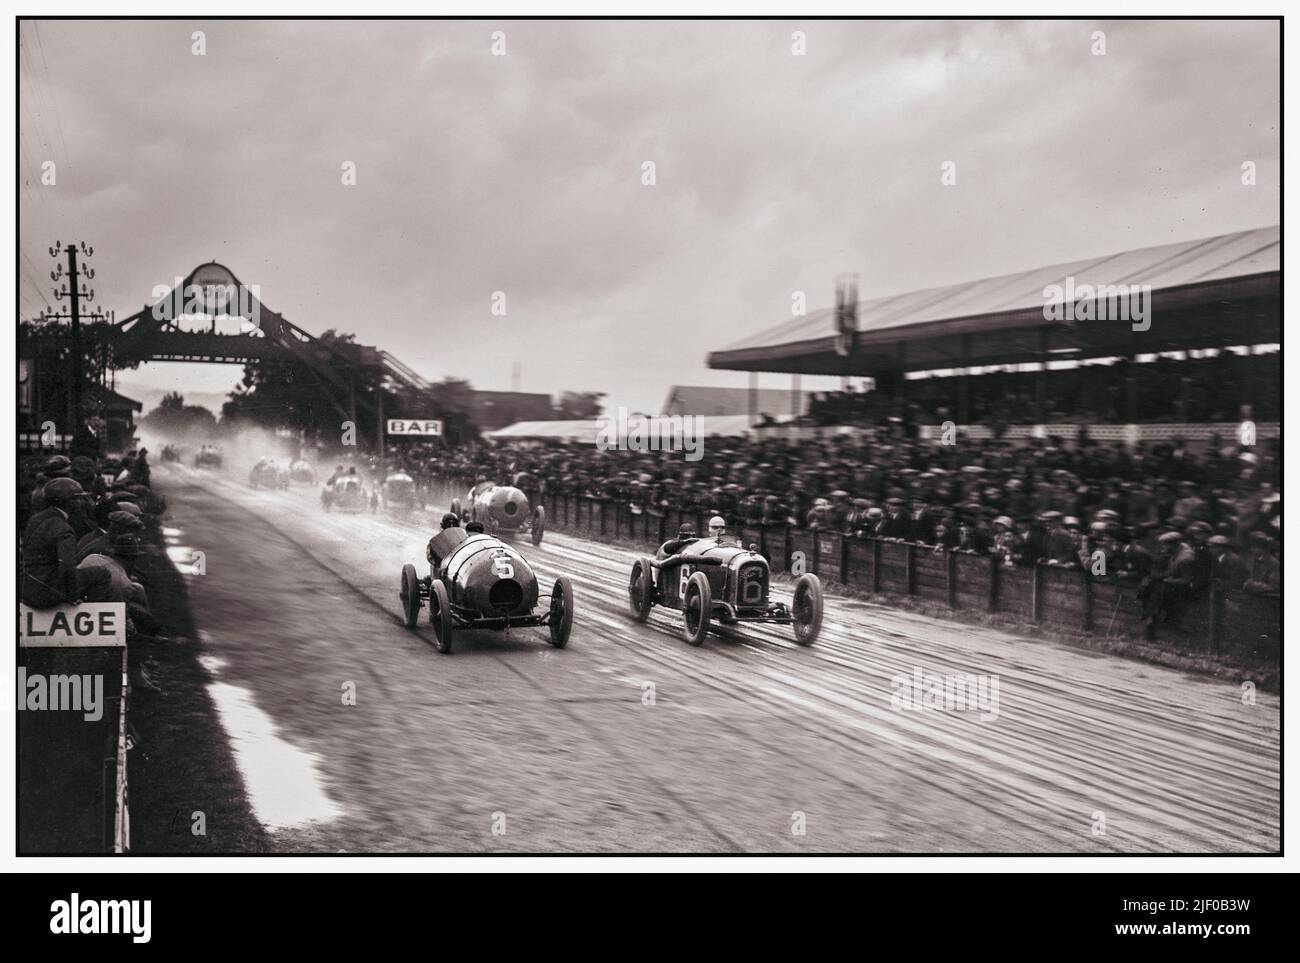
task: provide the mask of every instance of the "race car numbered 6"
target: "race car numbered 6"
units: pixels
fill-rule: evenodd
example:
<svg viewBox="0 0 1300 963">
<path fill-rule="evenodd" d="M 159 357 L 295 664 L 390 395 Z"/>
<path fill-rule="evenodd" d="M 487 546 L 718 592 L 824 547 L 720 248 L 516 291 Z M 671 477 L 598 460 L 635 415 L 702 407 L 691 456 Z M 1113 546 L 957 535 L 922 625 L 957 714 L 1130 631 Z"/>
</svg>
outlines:
<svg viewBox="0 0 1300 963">
<path fill-rule="evenodd" d="M 126 643 L 126 602 L 106 602 L 64 605 L 48 609 L 35 609 L 20 603 L 19 641 L 21 647 L 124 647 Z"/>
</svg>

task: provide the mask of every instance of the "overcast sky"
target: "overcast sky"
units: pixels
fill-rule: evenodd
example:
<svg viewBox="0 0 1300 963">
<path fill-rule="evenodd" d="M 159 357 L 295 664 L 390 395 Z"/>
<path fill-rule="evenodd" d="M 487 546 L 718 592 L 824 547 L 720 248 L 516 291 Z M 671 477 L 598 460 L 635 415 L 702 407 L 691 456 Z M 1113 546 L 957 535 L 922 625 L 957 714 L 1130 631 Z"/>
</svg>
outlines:
<svg viewBox="0 0 1300 963">
<path fill-rule="evenodd" d="M 836 273 L 858 271 L 863 298 L 984 277 L 1059 261 L 1278 223 L 1279 87 L 1278 26 L 1270 22 L 373 22 L 175 22 L 24 23 L 21 33 L 21 307 L 26 317 L 44 307 L 53 240 L 93 243 L 97 302 L 122 317 L 143 307 L 152 289 L 214 258 L 261 291 L 264 303 L 314 334 L 333 327 L 388 350 L 429 378 L 466 377 L 478 388 L 509 389 L 513 362 L 522 363 L 522 391 L 599 390 L 637 410 L 657 409 L 671 383 L 746 384 L 746 374 L 707 370 L 704 355 L 789 316 L 792 291 L 806 290 L 810 308 L 830 303 Z M 239 379 L 238 367 L 151 364 L 119 385 L 220 392 Z M 1257 163 L 1258 186 L 1243 188 L 1239 169 L 1246 159 Z M 506 292 L 506 318 L 491 316 L 492 292 Z M 42 162 L 56 162 L 57 185 L 40 185 Z M 943 162 L 957 163 L 957 186 L 941 185 Z M 206 55 L 192 55 L 192 31 L 206 32 Z M 792 55 L 792 31 L 806 33 L 806 56 Z M 506 56 L 492 55 L 494 30 L 505 31 Z M 356 163 L 356 186 L 341 184 L 345 161 Z M 656 164 L 656 185 L 642 185 L 643 162 Z M 1095 30 L 1105 31 L 1105 56 L 1092 54 Z M 762 386 L 788 386 L 785 376 L 763 375 Z"/>
</svg>

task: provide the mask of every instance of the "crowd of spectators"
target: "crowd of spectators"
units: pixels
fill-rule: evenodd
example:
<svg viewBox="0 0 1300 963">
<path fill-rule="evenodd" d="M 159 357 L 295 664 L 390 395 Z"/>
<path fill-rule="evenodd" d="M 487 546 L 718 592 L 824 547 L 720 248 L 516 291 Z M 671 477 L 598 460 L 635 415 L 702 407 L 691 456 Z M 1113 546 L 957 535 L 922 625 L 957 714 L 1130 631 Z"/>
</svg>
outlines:
<svg viewBox="0 0 1300 963">
<path fill-rule="evenodd" d="M 1083 570 L 1133 582 L 1152 621 L 1171 617 L 1179 602 L 1217 586 L 1226 591 L 1267 594 L 1279 592 L 1280 494 L 1277 488 L 1281 457 L 1275 442 L 1243 446 L 1215 437 L 1195 449 L 1179 440 L 1153 444 L 1102 444 L 1083 437 L 1071 445 L 1052 437 L 1017 445 L 1005 441 L 962 439 L 952 445 L 916 440 L 899 431 L 882 431 L 820 439 L 709 439 L 699 462 L 686 461 L 680 452 L 602 451 L 591 445 L 480 444 L 447 451 L 417 448 L 395 453 L 376 471 L 402 467 L 426 484 L 446 477 L 514 483 L 530 491 L 608 499 L 638 510 L 682 510 L 721 515 L 731 524 L 780 524 L 917 543 L 930 551 L 992 555 L 1004 566 L 1046 565 Z"/>
<path fill-rule="evenodd" d="M 887 391 L 848 391 L 814 393 L 805 422 L 818 425 L 873 425 L 892 419 L 906 425 L 961 420 L 961 394 L 966 393 L 966 422 L 992 425 L 1034 423 L 1122 424 L 1132 422 L 1200 423 L 1235 422 L 1247 417 L 1262 422 L 1280 418 L 1280 354 L 1272 353 L 1244 356 L 1224 352 L 1214 357 L 1185 360 L 1163 358 L 1136 364 L 1122 359 L 1113 364 L 1091 364 L 1054 372 L 1043 381 L 1043 396 L 1038 396 L 1039 374 L 1035 372 L 994 372 L 964 377 L 935 377 L 906 381 L 903 401 Z"/>
<path fill-rule="evenodd" d="M 20 600 L 36 610 L 83 602 L 124 602 L 128 613 L 127 644 L 132 686 L 157 692 L 158 685 L 148 676 L 144 645 L 167 643 L 149 605 L 148 571 L 140 563 L 156 543 L 160 516 L 165 508 L 163 499 L 152 492 L 147 450 L 141 449 L 118 459 L 82 454 L 35 455 L 20 459 L 18 518 L 21 563 Z"/>
</svg>

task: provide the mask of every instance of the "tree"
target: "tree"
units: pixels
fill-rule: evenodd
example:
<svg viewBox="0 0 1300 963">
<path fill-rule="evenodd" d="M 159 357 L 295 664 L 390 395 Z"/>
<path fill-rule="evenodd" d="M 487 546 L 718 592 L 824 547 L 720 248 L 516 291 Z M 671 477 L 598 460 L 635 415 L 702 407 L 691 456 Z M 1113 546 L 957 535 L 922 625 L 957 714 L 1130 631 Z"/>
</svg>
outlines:
<svg viewBox="0 0 1300 963">
<path fill-rule="evenodd" d="M 162 434 L 206 437 L 212 434 L 216 427 L 216 415 L 206 407 L 195 405 L 186 405 L 182 395 L 176 392 L 166 393 L 156 407 L 140 419 L 141 425 Z"/>
</svg>

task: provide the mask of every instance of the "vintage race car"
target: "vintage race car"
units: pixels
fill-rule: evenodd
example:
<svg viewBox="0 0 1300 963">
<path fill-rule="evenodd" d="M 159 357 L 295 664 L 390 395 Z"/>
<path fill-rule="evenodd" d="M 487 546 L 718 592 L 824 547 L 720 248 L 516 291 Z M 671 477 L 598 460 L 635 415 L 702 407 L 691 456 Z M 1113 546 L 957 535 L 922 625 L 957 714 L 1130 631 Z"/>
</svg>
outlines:
<svg viewBox="0 0 1300 963">
<path fill-rule="evenodd" d="M 206 444 L 201 446 L 194 459 L 194 467 L 199 468 L 221 468 L 223 463 L 222 451 L 216 446 Z"/>
<path fill-rule="evenodd" d="M 491 482 L 482 482 L 471 489 L 465 500 L 453 499 L 449 511 L 461 517 L 463 522 L 478 521 L 483 524 L 487 532 L 502 537 L 509 537 L 525 532 L 529 533 L 533 545 L 541 544 L 545 529 L 545 511 L 541 505 L 531 508 L 527 496 L 520 489 Z"/>
<path fill-rule="evenodd" d="M 250 471 L 249 483 L 253 488 L 284 489 L 289 488 L 289 477 L 274 460 L 263 458 L 258 461 Z"/>
<path fill-rule="evenodd" d="M 546 626 L 551 646 L 562 649 L 569 639 L 574 613 L 573 590 L 568 576 L 558 577 L 549 596 L 539 596 L 539 583 L 530 566 L 514 548 L 485 533 L 469 533 L 458 527 L 441 530 L 430 542 L 427 553 L 431 568 L 429 577 L 418 578 L 414 565 L 407 563 L 402 570 L 399 596 L 406 627 L 415 628 L 421 606 L 427 604 L 439 651 L 450 653 L 454 631 L 472 629 L 508 630 L 519 627 Z"/>
<path fill-rule="evenodd" d="M 762 622 L 793 625 L 795 640 L 799 645 L 812 645 L 820 631 L 823 609 L 823 591 L 818 577 L 810 572 L 798 577 L 790 606 L 769 600 L 770 572 L 767 561 L 753 549 L 726 543 L 721 539 L 707 538 L 665 543 L 656 558 L 640 557 L 632 566 L 629 587 L 629 609 L 634 620 L 645 623 L 655 603 L 683 612 L 682 637 L 692 645 L 701 645 L 714 621 L 726 625 L 744 622 Z"/>
<path fill-rule="evenodd" d="M 404 514 L 421 513 L 424 509 L 423 499 L 413 478 L 404 472 L 395 472 L 388 475 L 380 489 L 380 497 L 383 507 L 387 510 Z"/>
<path fill-rule="evenodd" d="M 306 484 L 314 484 L 316 480 L 316 472 L 312 465 L 308 462 L 304 460 L 296 460 L 290 465 L 289 474 L 290 480 L 295 483 Z"/>
<path fill-rule="evenodd" d="M 367 494 L 360 478 L 354 475 L 345 475 L 322 488 L 322 503 L 327 511 L 336 509 L 342 511 L 363 512 L 371 507 L 371 500 Z"/>
</svg>

